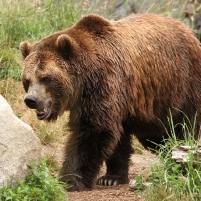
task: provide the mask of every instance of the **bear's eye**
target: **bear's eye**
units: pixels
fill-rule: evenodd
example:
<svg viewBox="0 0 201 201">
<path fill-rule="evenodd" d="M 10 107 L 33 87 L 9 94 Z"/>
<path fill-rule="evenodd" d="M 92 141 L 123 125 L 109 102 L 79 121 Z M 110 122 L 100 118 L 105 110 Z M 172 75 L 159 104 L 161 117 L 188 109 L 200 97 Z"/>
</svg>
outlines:
<svg viewBox="0 0 201 201">
<path fill-rule="evenodd" d="M 51 78 L 49 77 L 42 77 L 41 79 L 40 77 L 40 82 L 41 82 L 45 84 L 49 84 L 51 82 Z"/>
<path fill-rule="evenodd" d="M 29 88 L 30 82 L 28 79 L 24 79 L 26 80 L 23 80 L 23 84 L 25 92 L 27 93 Z"/>
</svg>

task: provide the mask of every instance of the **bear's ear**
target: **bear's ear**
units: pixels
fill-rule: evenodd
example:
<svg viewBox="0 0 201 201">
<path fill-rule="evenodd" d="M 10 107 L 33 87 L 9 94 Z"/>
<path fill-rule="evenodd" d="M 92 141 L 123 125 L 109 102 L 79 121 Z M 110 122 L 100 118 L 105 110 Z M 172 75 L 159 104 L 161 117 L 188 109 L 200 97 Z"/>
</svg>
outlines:
<svg viewBox="0 0 201 201">
<path fill-rule="evenodd" d="M 61 34 L 63 35 L 58 36 L 56 43 L 56 45 L 61 51 L 65 52 L 71 50 L 72 50 L 72 49 L 74 45 L 73 43 L 74 43 L 73 39 L 71 37 L 66 34 Z"/>
<path fill-rule="evenodd" d="M 27 42 L 22 42 L 21 41 L 20 46 L 19 48 L 24 58 L 25 58 L 29 55 L 31 48 L 30 44 Z"/>
<path fill-rule="evenodd" d="M 104 18 L 100 16 L 96 15 L 90 15 L 83 17 L 75 26 L 79 29 L 84 29 L 91 33 L 92 33 L 96 35 L 104 34 L 110 32 L 114 30 L 114 27 L 113 27 L 111 22 Z"/>
</svg>

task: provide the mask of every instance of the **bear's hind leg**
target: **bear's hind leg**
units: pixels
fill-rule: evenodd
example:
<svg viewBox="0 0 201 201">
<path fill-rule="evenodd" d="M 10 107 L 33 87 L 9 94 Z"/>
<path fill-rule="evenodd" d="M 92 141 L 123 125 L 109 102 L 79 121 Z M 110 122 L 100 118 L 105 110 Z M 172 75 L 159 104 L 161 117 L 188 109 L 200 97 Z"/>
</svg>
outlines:
<svg viewBox="0 0 201 201">
<path fill-rule="evenodd" d="M 134 152 L 133 151 L 131 144 L 131 136 L 128 134 L 123 134 L 121 138 L 121 140 L 118 144 L 112 156 L 107 160 L 106 161 L 107 170 L 106 175 L 99 178 L 98 179 L 96 183 L 98 185 L 113 186 L 111 185 L 125 184 L 129 182 L 128 177 L 128 172 L 130 155 Z"/>
</svg>

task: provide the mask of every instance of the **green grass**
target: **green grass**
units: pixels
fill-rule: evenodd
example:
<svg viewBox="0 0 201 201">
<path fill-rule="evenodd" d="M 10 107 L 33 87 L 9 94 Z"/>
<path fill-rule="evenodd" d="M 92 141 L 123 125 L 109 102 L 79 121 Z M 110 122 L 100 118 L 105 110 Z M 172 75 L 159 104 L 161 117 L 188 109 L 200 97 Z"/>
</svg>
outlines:
<svg viewBox="0 0 201 201">
<path fill-rule="evenodd" d="M 165 145 L 160 145 L 159 144 L 160 148 L 157 154 L 163 164 L 152 166 L 151 171 L 151 175 L 147 178 L 139 175 L 136 179 L 137 183 L 138 190 L 137 192 L 145 190 L 145 201 L 153 201 L 157 200 L 159 201 L 163 200 L 186 201 L 196 201 L 201 200 L 201 167 L 199 162 L 196 166 L 194 162 L 196 156 L 189 151 L 188 156 L 189 160 L 184 164 L 176 162 L 176 160 L 172 159 L 172 149 L 180 145 L 187 145 L 193 147 L 197 145 L 197 142 L 193 139 L 196 117 L 191 125 L 189 120 L 186 116 L 182 125 L 183 129 L 185 133 L 185 140 L 181 141 L 177 140 L 175 131 L 177 126 L 182 124 L 174 124 L 171 114 L 169 120 L 170 129 L 169 134 L 169 139 L 166 140 Z M 147 188 L 142 184 L 146 181 L 150 182 L 152 183 L 151 187 Z"/>
<path fill-rule="evenodd" d="M 11 77 L 20 81 L 21 77 L 20 57 L 21 59 L 20 53 L 18 49 L 20 42 L 24 41 L 35 42 L 44 37 L 59 30 L 66 28 L 74 24 L 80 17 L 81 13 L 74 5 L 73 0 L 61 1 L 57 1 L 57 3 L 53 0 L 42 1 L 41 5 L 37 5 L 36 3 L 30 3 L 33 1 L 26 0 L 16 1 L 2 0 L 0 3 L 0 79 Z"/>
<path fill-rule="evenodd" d="M 41 163 L 37 170 L 34 170 L 33 166 L 32 165 L 30 166 L 31 170 L 31 171 L 30 175 L 26 178 L 26 180 L 19 182 L 19 184 L 13 188 L 5 187 L 1 189 L 0 190 L 0 200 L 3 201 L 65 201 L 67 200 L 66 195 L 64 184 L 60 183 L 57 179 L 52 177 L 48 168 L 48 166 L 47 168 L 49 161 L 44 159 Z"/>
</svg>

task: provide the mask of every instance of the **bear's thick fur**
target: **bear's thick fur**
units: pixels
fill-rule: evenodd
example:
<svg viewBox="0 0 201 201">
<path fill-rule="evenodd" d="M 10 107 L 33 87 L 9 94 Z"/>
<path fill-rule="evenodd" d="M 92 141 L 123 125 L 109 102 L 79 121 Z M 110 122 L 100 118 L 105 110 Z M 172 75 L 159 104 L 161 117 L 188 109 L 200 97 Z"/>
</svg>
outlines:
<svg viewBox="0 0 201 201">
<path fill-rule="evenodd" d="M 157 146 L 151 142 L 160 143 L 167 135 L 164 127 L 168 128 L 168 117 L 171 113 L 175 124 L 183 123 L 184 113 L 193 122 L 197 113 L 197 122 L 195 128 L 195 139 L 198 138 L 201 119 L 201 51 L 200 44 L 191 31 L 180 22 L 167 17 L 163 17 L 151 14 L 144 14 L 130 16 L 119 21 L 109 21 L 97 15 L 90 15 L 83 18 L 71 28 L 53 34 L 32 45 L 22 41 L 20 48 L 25 59 L 23 66 L 23 83 L 25 90 L 28 94 L 25 99 L 25 104 L 36 111 L 38 119 L 44 119 L 48 121 L 54 120 L 66 110 L 70 111 L 69 127 L 71 131 L 65 152 L 65 158 L 61 172 L 62 180 L 73 185 L 72 190 L 91 189 L 101 166 L 105 160 L 107 167 L 106 175 L 97 180 L 98 185 L 112 185 L 128 183 L 128 168 L 129 158 L 132 152 L 131 137 L 133 133 L 145 147 L 153 148 Z M 178 125 L 176 129 L 178 139 L 183 139 L 182 126 Z"/>
</svg>

